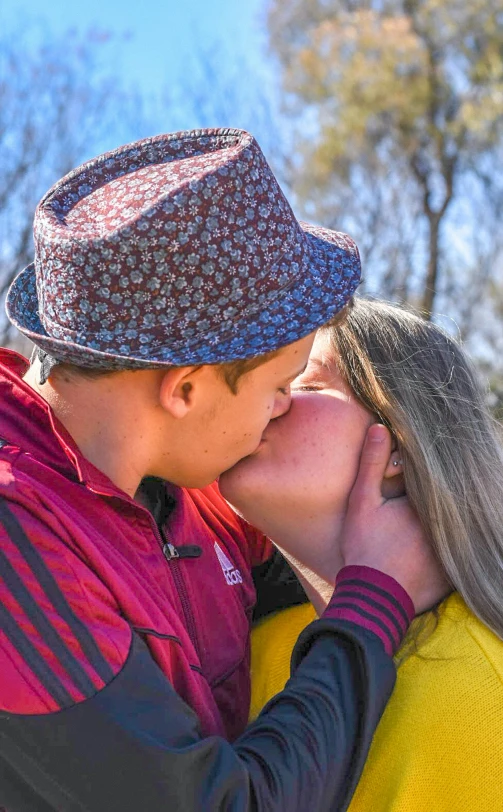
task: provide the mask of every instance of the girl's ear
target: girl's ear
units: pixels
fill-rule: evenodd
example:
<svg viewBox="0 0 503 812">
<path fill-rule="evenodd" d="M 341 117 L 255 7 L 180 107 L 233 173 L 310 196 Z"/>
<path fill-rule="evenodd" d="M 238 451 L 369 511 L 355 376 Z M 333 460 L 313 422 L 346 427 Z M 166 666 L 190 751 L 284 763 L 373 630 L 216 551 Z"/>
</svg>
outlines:
<svg viewBox="0 0 503 812">
<path fill-rule="evenodd" d="M 390 479 L 398 475 L 403 474 L 403 463 L 401 457 L 401 453 L 399 449 L 395 449 L 391 454 L 384 475 L 384 479 Z"/>
<path fill-rule="evenodd" d="M 395 498 L 405 495 L 405 484 L 403 474 L 403 463 L 400 455 L 400 451 L 395 449 L 391 454 L 384 475 L 381 488 L 382 497 L 386 499 Z"/>
</svg>

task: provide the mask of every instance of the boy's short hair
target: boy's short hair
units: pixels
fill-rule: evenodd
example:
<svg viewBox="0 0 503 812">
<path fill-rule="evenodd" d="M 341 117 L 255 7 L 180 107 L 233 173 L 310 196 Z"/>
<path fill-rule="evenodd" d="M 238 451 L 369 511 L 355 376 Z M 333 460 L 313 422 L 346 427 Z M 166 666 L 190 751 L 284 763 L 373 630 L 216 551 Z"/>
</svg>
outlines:
<svg viewBox="0 0 503 812">
<path fill-rule="evenodd" d="M 277 356 L 280 350 L 276 350 L 263 355 L 253 357 L 249 359 L 241 359 L 221 364 L 215 365 L 233 394 L 237 394 L 239 381 L 241 377 Z M 80 378 L 91 381 L 111 375 L 118 374 L 121 370 L 85 367 L 62 362 L 52 366 L 51 374 L 69 379 Z M 163 366 L 155 367 L 166 371 L 173 367 Z"/>
</svg>

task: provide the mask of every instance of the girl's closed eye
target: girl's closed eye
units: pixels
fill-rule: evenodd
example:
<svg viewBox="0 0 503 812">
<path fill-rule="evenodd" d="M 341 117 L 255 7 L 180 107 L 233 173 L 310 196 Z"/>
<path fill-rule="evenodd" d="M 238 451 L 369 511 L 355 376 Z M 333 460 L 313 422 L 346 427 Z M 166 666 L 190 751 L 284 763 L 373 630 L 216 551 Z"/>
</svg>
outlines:
<svg viewBox="0 0 503 812">
<path fill-rule="evenodd" d="M 323 388 L 319 385 L 311 384 L 303 384 L 299 383 L 292 387 L 292 391 L 302 391 L 307 392 L 319 391 Z"/>
<path fill-rule="evenodd" d="M 324 382 L 312 377 L 305 376 L 304 378 L 300 377 L 293 381 L 292 386 L 292 391 L 321 391 L 324 387 Z"/>
</svg>

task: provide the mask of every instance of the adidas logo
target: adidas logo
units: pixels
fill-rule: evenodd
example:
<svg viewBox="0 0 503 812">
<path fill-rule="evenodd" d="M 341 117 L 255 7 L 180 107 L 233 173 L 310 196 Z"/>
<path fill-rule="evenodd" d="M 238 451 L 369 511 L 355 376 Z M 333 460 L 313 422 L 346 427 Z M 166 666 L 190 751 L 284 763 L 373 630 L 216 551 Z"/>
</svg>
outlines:
<svg viewBox="0 0 503 812">
<path fill-rule="evenodd" d="M 227 583 L 230 586 L 234 585 L 238 583 L 242 583 L 242 577 L 240 572 L 229 559 L 225 554 L 216 541 L 214 544 L 214 548 L 219 561 Z"/>
</svg>

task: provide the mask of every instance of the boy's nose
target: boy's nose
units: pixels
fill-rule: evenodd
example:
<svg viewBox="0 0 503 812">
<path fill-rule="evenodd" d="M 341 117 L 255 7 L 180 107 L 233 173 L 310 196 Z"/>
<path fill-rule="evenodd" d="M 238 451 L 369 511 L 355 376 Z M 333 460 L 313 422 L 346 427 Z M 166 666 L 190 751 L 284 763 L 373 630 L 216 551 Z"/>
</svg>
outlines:
<svg viewBox="0 0 503 812">
<path fill-rule="evenodd" d="M 292 398 L 291 393 L 291 389 L 289 385 L 285 393 L 279 392 L 278 393 L 275 400 L 273 411 L 271 415 L 271 420 L 279 417 L 286 413 L 290 408 Z"/>
</svg>

